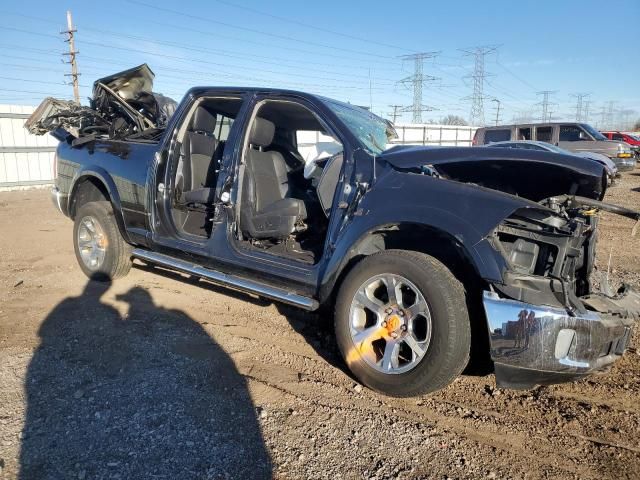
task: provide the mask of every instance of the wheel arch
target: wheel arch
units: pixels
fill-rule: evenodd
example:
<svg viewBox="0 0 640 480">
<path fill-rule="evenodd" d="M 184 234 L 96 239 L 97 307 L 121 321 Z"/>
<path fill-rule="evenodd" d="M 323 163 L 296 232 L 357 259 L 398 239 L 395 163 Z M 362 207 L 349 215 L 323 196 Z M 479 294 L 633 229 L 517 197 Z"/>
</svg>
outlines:
<svg viewBox="0 0 640 480">
<path fill-rule="evenodd" d="M 119 230 L 123 238 L 128 242 L 129 238 L 127 234 L 119 196 L 115 183 L 109 174 L 105 171 L 99 168 L 93 169 L 84 169 L 78 173 L 72 185 L 70 192 L 68 203 L 69 218 L 74 219 L 78 208 L 85 203 L 93 201 L 109 201 L 114 212 L 114 216 Z"/>
<path fill-rule="evenodd" d="M 470 373 L 483 375 L 491 371 L 492 366 L 490 357 L 489 334 L 482 304 L 482 290 L 489 287 L 485 276 L 487 271 L 493 271 L 493 268 L 487 268 L 487 263 L 491 263 L 496 257 L 487 258 L 486 251 L 480 252 L 469 248 L 448 231 L 431 225 L 415 222 L 401 222 L 378 226 L 363 233 L 352 245 L 333 277 L 321 286 L 319 298 L 321 305 L 332 305 L 345 278 L 360 261 L 376 252 L 394 249 L 415 251 L 432 256 L 444 264 L 463 285 L 467 293 L 467 307 L 470 321 L 472 343 L 469 363 L 466 370 Z M 482 254 L 484 262 L 478 266 Z M 496 261 L 495 267 L 500 268 Z"/>
<path fill-rule="evenodd" d="M 479 286 L 485 282 L 469 249 L 453 235 L 445 230 L 431 225 L 414 222 L 400 222 L 380 225 L 366 231 L 355 240 L 333 272 L 328 269 L 323 280 L 319 293 L 320 303 L 330 302 L 335 295 L 345 277 L 359 261 L 368 256 L 379 251 L 394 249 L 410 250 L 427 254 L 439 260 L 449 268 L 455 276 L 465 284 L 473 281 Z"/>
</svg>

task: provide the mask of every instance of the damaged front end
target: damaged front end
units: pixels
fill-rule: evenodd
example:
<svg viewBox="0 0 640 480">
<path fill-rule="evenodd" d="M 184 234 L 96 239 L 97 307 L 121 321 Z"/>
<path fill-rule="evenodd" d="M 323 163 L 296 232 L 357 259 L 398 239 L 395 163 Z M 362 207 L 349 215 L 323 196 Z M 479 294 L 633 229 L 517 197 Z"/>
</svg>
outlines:
<svg viewBox="0 0 640 480">
<path fill-rule="evenodd" d="M 61 141 L 71 136 L 75 144 L 82 143 L 97 138 L 154 140 L 159 137 L 177 106 L 174 100 L 152 91 L 154 74 L 148 66 L 144 64 L 137 67 L 97 80 L 93 87 L 93 94 L 88 107 L 79 105 L 71 101 L 55 99 L 50 97 L 44 100 L 25 123 L 25 127 L 31 134 L 40 135 L 50 132 Z"/>
<path fill-rule="evenodd" d="M 640 213 L 587 198 L 562 195 L 540 201 L 541 208 L 523 208 L 516 211 L 497 226 L 489 237 L 490 244 L 506 259 L 507 267 L 501 283 L 492 283 L 483 298 L 490 336 L 491 352 L 498 384 L 510 388 L 528 388 L 538 384 L 550 384 L 574 379 L 605 368 L 622 356 L 630 337 L 631 328 L 640 315 L 640 295 L 626 285 L 613 295 L 605 282 L 598 294 L 593 291 L 590 279 L 594 264 L 599 210 L 605 210 L 639 220 Z"/>
</svg>

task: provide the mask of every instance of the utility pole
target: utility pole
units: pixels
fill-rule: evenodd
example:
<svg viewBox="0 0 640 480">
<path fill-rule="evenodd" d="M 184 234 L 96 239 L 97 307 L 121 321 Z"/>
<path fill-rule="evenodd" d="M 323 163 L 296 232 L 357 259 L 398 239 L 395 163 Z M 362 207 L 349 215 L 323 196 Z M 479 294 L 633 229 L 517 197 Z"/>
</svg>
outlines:
<svg viewBox="0 0 640 480">
<path fill-rule="evenodd" d="M 398 111 L 403 107 L 400 105 L 390 105 L 388 106 L 394 110 L 388 114 L 392 117 L 392 123 L 396 124 L 396 119 L 402 114 Z"/>
<path fill-rule="evenodd" d="M 484 117 L 484 85 L 485 79 L 488 75 L 485 71 L 485 56 L 496 51 L 498 46 L 493 45 L 491 46 L 480 46 L 461 50 L 467 56 L 474 56 L 474 69 L 473 73 L 467 77 L 473 79 L 473 94 L 469 97 L 465 97 L 465 99 L 471 99 L 472 103 L 470 114 L 470 125 L 482 126 L 485 124 Z"/>
<path fill-rule="evenodd" d="M 63 53 L 63 56 L 69 56 L 69 60 L 68 62 L 71 66 L 71 73 L 64 75 L 71 77 L 71 83 L 73 86 L 74 101 L 78 104 L 80 104 L 80 100 L 78 80 L 79 75 L 77 67 L 76 56 L 79 52 L 75 50 L 74 35 L 77 31 L 73 26 L 71 11 L 67 11 L 67 30 L 60 33 L 68 35 L 65 40 L 69 45 L 69 53 Z"/>
<path fill-rule="evenodd" d="M 575 93 L 570 95 L 572 98 L 576 98 L 576 113 L 575 118 L 576 122 L 580 122 L 585 121 L 585 117 L 584 113 L 585 109 L 585 103 L 588 103 L 584 100 L 591 94 L 587 93 Z"/>
<path fill-rule="evenodd" d="M 496 111 L 495 122 L 495 126 L 498 126 L 500 121 L 500 115 L 501 101 L 498 99 L 493 97 L 492 102 L 496 102 L 497 105 L 495 109 Z"/>
<path fill-rule="evenodd" d="M 406 86 L 411 85 L 413 92 L 413 104 L 402 109 L 403 112 L 412 112 L 412 123 L 417 124 L 422 123 L 422 112 L 435 110 L 434 108 L 423 104 L 423 87 L 426 82 L 437 80 L 437 78 L 423 73 L 424 60 L 434 58 L 438 55 L 439 52 L 423 52 L 419 53 L 401 56 L 403 60 L 414 60 L 414 74 L 399 81 Z"/>
<path fill-rule="evenodd" d="M 550 107 L 556 104 L 550 103 L 550 96 L 555 93 L 555 91 L 545 90 L 546 91 L 537 92 L 537 95 L 543 95 L 543 100 L 536 105 L 541 105 L 542 109 L 542 114 L 541 119 L 542 123 L 547 123 L 551 121 L 551 116 Z"/>
</svg>

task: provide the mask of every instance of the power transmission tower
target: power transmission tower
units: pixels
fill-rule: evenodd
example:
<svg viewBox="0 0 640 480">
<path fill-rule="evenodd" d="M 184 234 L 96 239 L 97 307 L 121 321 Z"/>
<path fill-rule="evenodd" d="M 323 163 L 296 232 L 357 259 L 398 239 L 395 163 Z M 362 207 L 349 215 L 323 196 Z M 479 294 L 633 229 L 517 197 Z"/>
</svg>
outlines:
<svg viewBox="0 0 640 480">
<path fill-rule="evenodd" d="M 585 105 L 586 101 L 584 100 L 591 94 L 587 93 L 576 93 L 569 95 L 573 98 L 576 98 L 576 114 L 575 116 L 576 122 L 580 122 L 585 121 L 584 117 Z"/>
<path fill-rule="evenodd" d="M 480 126 L 484 125 L 484 100 L 486 99 L 484 95 L 484 87 L 485 79 L 488 74 L 485 70 L 485 57 L 489 54 L 497 50 L 498 46 L 494 45 L 490 46 L 480 46 L 467 49 L 460 49 L 467 56 L 474 56 L 474 69 L 473 73 L 467 77 L 473 79 L 473 94 L 469 97 L 465 97 L 465 99 L 471 99 L 472 103 L 470 115 L 470 124 Z"/>
<path fill-rule="evenodd" d="M 601 118 L 601 123 L 599 126 L 599 128 L 604 129 L 608 127 L 607 122 L 607 111 L 606 106 L 603 105 L 601 109 L 601 114 L 600 112 Z"/>
<path fill-rule="evenodd" d="M 392 119 L 392 123 L 396 124 L 396 120 L 401 114 L 399 110 L 403 107 L 400 105 L 390 105 L 388 106 L 394 110 L 388 114 Z"/>
<path fill-rule="evenodd" d="M 497 105 L 495 109 L 496 113 L 495 118 L 495 125 L 498 126 L 500 122 L 500 117 L 501 101 L 498 99 L 494 98 L 493 100 L 492 98 L 492 102 L 496 102 L 496 106 Z"/>
<path fill-rule="evenodd" d="M 401 56 L 403 60 L 414 60 L 414 74 L 399 81 L 406 86 L 411 85 L 413 92 L 413 104 L 409 107 L 405 107 L 400 111 L 405 112 L 412 112 L 412 123 L 422 123 L 422 112 L 435 110 L 434 108 L 423 104 L 423 87 L 426 82 L 437 80 L 437 78 L 423 73 L 424 68 L 424 60 L 434 58 L 437 56 L 439 52 L 423 52 L 414 54 Z"/>
<path fill-rule="evenodd" d="M 585 123 L 589 123 L 589 116 L 591 100 L 584 100 L 583 104 L 583 108 L 582 121 Z"/>
<path fill-rule="evenodd" d="M 71 11 L 67 11 L 67 30 L 61 32 L 61 34 L 65 34 L 68 36 L 65 40 L 69 45 L 69 53 L 63 53 L 63 56 L 69 56 L 69 60 L 68 62 L 71 66 L 71 73 L 64 75 L 71 77 L 71 83 L 73 86 L 74 101 L 78 104 L 80 104 L 80 100 L 78 78 L 80 75 L 77 68 L 76 56 L 79 52 L 75 50 L 74 35 L 77 31 L 73 26 Z"/>
<path fill-rule="evenodd" d="M 607 104 L 607 111 L 606 116 L 607 122 L 606 126 L 610 129 L 613 128 L 614 120 L 614 114 L 616 110 L 615 106 L 617 102 L 613 101 L 608 101 Z"/>
<path fill-rule="evenodd" d="M 557 105 L 550 102 L 550 96 L 555 93 L 555 91 L 545 90 L 546 91 L 537 92 L 536 95 L 542 95 L 543 97 L 542 101 L 535 105 L 540 105 L 542 109 L 541 121 L 544 123 L 547 123 L 551 121 L 551 114 L 550 107 Z"/>
</svg>

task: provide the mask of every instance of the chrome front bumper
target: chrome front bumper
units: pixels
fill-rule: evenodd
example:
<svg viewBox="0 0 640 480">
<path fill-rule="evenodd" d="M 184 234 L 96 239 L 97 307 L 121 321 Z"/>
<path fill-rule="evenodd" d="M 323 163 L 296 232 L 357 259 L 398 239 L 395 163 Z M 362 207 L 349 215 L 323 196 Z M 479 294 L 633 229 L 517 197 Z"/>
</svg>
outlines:
<svg viewBox="0 0 640 480">
<path fill-rule="evenodd" d="M 67 211 L 68 207 L 68 195 L 63 193 L 56 186 L 52 186 L 50 194 L 51 194 L 51 199 L 54 205 L 60 212 L 66 216 L 68 215 Z"/>
<path fill-rule="evenodd" d="M 483 300 L 489 330 L 491 354 L 495 367 L 496 378 L 499 385 L 510 388 L 529 388 L 537 384 L 552 384 L 575 379 L 601 369 L 613 363 L 622 356 L 631 334 L 631 329 L 640 311 L 640 296 L 632 289 L 619 298 L 594 297 L 594 303 L 607 304 L 602 309 L 605 313 L 588 310 L 581 314 L 571 314 L 564 309 L 533 305 L 513 300 L 503 299 L 493 292 L 484 291 Z M 618 299 L 622 305 L 617 304 Z"/>
</svg>

